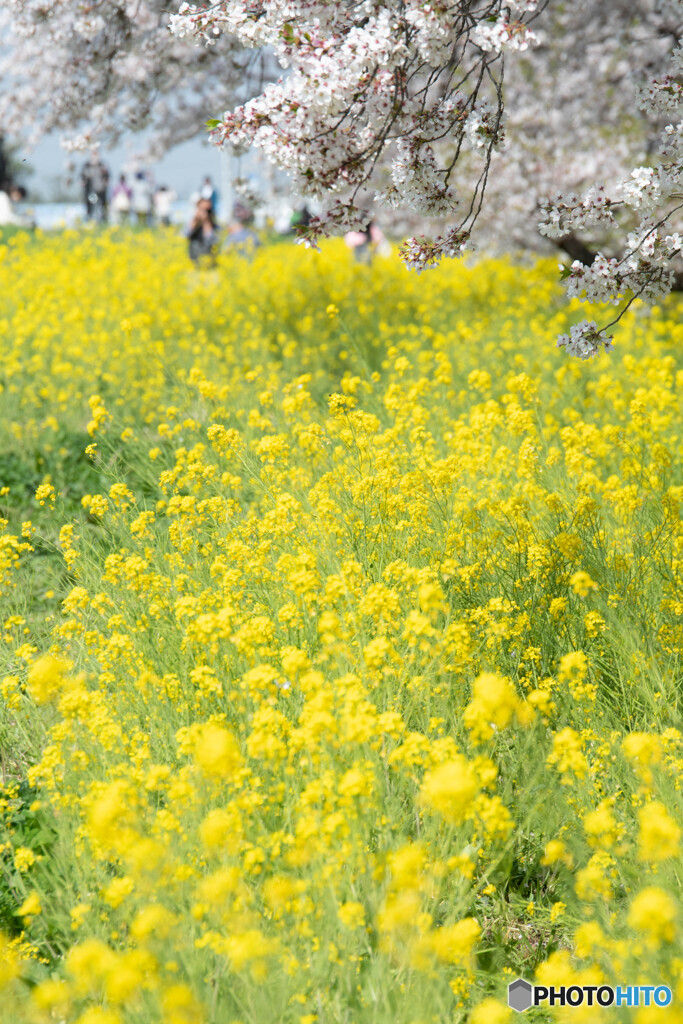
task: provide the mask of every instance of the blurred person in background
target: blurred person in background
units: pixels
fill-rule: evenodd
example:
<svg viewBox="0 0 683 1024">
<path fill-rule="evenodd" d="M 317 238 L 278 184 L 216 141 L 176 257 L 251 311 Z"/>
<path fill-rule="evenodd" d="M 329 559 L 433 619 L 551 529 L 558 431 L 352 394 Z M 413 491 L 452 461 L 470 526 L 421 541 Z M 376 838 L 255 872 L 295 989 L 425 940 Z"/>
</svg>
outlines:
<svg viewBox="0 0 683 1024">
<path fill-rule="evenodd" d="M 81 182 L 83 193 L 86 219 L 104 223 L 107 218 L 107 192 L 109 181 L 109 170 L 97 151 L 93 151 L 88 161 L 84 166 L 81 173 Z"/>
<path fill-rule="evenodd" d="M 200 199 L 210 200 L 212 216 L 216 217 L 218 196 L 217 191 L 213 184 L 211 177 L 207 175 L 205 178 L 200 191 Z"/>
<path fill-rule="evenodd" d="M 157 222 L 163 226 L 169 226 L 171 223 L 171 208 L 173 203 L 177 197 L 177 193 L 165 185 L 161 185 L 154 194 L 154 209 Z"/>
<path fill-rule="evenodd" d="M 14 204 L 22 202 L 26 197 L 26 189 L 22 186 L 9 182 L 5 182 L 0 185 L 0 226 L 9 225 L 32 227 L 33 225 L 27 218 L 23 216 L 14 209 Z"/>
<path fill-rule="evenodd" d="M 132 191 L 126 180 L 125 174 L 121 174 L 117 183 L 112 192 L 111 203 L 112 219 L 114 223 L 125 223 L 128 219 L 131 208 L 131 201 Z"/>
<path fill-rule="evenodd" d="M 352 249 L 356 261 L 361 263 L 370 264 L 376 251 L 383 253 L 387 245 L 384 234 L 379 227 L 371 221 L 362 230 L 348 232 L 345 236 L 345 243 Z"/>
<path fill-rule="evenodd" d="M 215 262 L 215 253 L 218 235 L 216 222 L 209 199 L 201 198 L 197 201 L 194 215 L 186 231 L 189 245 L 189 257 L 195 265 L 206 264 L 213 266 Z"/>
<path fill-rule="evenodd" d="M 238 201 L 233 205 L 232 220 L 222 247 L 224 251 L 237 250 L 243 255 L 253 254 L 254 250 L 260 246 L 260 239 L 251 226 L 254 216 L 250 208 L 242 202 Z"/>
<path fill-rule="evenodd" d="M 312 218 L 312 214 L 309 210 L 307 205 L 304 206 L 294 211 L 291 217 L 290 224 L 290 232 L 298 236 L 304 230 L 309 226 Z"/>
<path fill-rule="evenodd" d="M 131 208 L 135 216 L 138 225 L 148 226 L 151 222 L 153 210 L 153 190 L 152 185 L 148 177 L 144 171 L 140 170 L 135 173 L 132 185 Z"/>
</svg>

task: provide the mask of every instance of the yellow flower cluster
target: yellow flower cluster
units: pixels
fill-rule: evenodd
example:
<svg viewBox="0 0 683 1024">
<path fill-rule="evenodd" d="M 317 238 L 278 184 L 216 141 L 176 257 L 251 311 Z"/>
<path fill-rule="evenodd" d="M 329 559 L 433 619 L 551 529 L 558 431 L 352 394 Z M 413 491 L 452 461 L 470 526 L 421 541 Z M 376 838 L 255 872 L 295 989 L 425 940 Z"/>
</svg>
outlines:
<svg viewBox="0 0 683 1024">
<path fill-rule="evenodd" d="M 521 975 L 544 984 L 668 984 L 683 1001 L 681 656 L 683 652 L 683 481 L 680 474 L 683 332 L 674 302 L 647 318 L 636 303 L 626 320 L 617 354 L 588 365 L 568 361 L 551 343 L 578 312 L 560 305 L 553 264 L 452 264 L 417 279 L 392 260 L 352 266 L 342 245 L 330 244 L 318 256 L 282 244 L 202 273 L 187 267 L 182 242 L 123 232 L 86 235 L 13 236 L 0 264 L 0 430 L 3 447 L 50 478 L 10 487 L 0 535 L 0 584 L 7 596 L 1 636 L 0 735 L 18 737 L 0 800 L 0 989 L 3 1024 L 325 1024 L 504 1023 L 507 982 Z M 41 547 L 52 545 L 63 566 L 51 621 L 31 618 Z M 648 1024 L 650 1017 L 634 1008 L 625 1019 Z M 593 1008 L 591 1022 L 617 1018 Z"/>
</svg>

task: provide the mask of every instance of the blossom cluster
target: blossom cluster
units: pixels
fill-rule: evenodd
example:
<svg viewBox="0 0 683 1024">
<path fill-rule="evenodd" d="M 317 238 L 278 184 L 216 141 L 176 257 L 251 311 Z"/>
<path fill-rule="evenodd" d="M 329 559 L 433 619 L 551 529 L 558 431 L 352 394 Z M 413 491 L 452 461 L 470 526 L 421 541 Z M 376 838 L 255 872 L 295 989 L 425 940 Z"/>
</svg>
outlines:
<svg viewBox="0 0 683 1024">
<path fill-rule="evenodd" d="M 0 35 L 4 43 L 0 55 L 0 120 L 7 138 L 26 144 L 35 144 L 51 131 L 61 131 L 63 148 L 72 153 L 119 140 L 125 134 L 147 129 L 149 153 L 159 154 L 184 139 L 195 135 L 216 103 L 232 103 L 236 89 L 249 80 L 249 55 L 226 39 L 201 54 L 169 33 L 166 0 L 93 0 L 85 6 L 73 0 L 55 0 L 45 5 L 26 0 L 1 0 L 0 5 Z M 265 54 L 259 65 L 260 77 L 270 73 Z M 188 72 L 192 78 L 191 89 L 187 88 Z"/>
<path fill-rule="evenodd" d="M 674 286 L 674 269 L 683 255 L 678 228 L 681 224 L 681 189 L 683 185 L 683 91 L 676 77 L 682 67 L 683 49 L 679 43 L 669 57 L 670 72 L 661 77 L 651 77 L 648 85 L 639 90 L 640 107 L 653 119 L 662 115 L 675 118 L 664 128 L 660 142 L 661 157 L 656 164 L 634 168 L 629 178 L 616 183 L 610 196 L 604 186 L 592 187 L 581 197 L 559 195 L 543 203 L 545 217 L 542 230 L 547 236 L 557 238 L 577 228 L 582 229 L 603 221 L 615 223 L 617 214 L 626 214 L 636 222 L 627 239 L 624 252 L 617 258 L 610 259 L 599 252 L 589 269 L 576 262 L 570 268 L 567 280 L 569 295 L 584 293 L 587 301 L 620 303 L 625 291 L 652 303 L 658 302 Z M 683 14 L 683 2 L 672 0 L 672 12 L 680 18 Z M 591 329 L 586 323 L 584 334 L 589 337 Z"/>
<path fill-rule="evenodd" d="M 603 350 L 607 352 L 612 351 L 613 345 L 611 337 L 598 330 L 596 321 L 578 323 L 572 326 L 569 333 L 560 335 L 557 341 L 557 347 L 565 347 L 568 354 L 583 359 L 588 359 L 593 357 Z"/>
<path fill-rule="evenodd" d="M 297 192 L 336 204 L 340 202 L 367 219 L 363 193 L 372 189 L 377 201 L 406 206 L 427 216 L 451 215 L 455 207 L 448 181 L 463 147 L 480 151 L 482 169 L 487 167 L 493 150 L 502 144 L 502 51 L 525 49 L 536 41 L 525 20 L 534 11 L 534 4 L 518 5 L 514 20 L 508 19 L 509 5 L 490 0 L 474 12 L 460 3 L 425 3 L 418 0 L 331 5 L 305 0 L 294 3 L 263 2 L 257 12 L 244 0 L 229 0 L 211 6 L 184 4 L 171 22 L 174 33 L 209 41 L 222 32 L 232 33 L 244 46 L 271 46 L 288 74 L 265 88 L 260 95 L 216 119 L 212 134 L 218 145 L 258 146 L 268 158 L 290 174 Z M 337 217 L 325 210 L 310 232 L 313 237 L 338 227 Z M 477 216 L 470 209 L 455 230 L 463 234 Z M 429 259 L 452 254 L 432 240 Z M 434 144 L 449 153 L 436 155 Z"/>
</svg>

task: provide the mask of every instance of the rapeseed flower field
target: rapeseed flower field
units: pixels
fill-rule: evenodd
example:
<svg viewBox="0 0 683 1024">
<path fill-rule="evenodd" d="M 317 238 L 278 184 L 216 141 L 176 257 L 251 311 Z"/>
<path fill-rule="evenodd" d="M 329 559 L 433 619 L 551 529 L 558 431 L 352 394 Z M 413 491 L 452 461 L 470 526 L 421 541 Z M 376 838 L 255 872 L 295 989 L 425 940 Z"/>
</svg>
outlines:
<svg viewBox="0 0 683 1024">
<path fill-rule="evenodd" d="M 586 311 L 562 303 L 555 262 L 452 264 L 417 278 L 391 259 L 355 266 L 340 243 L 313 254 L 282 244 L 205 271 L 189 270 L 182 241 L 163 233 L 13 235 L 0 250 L 0 629 L 0 746 L 2 761 L 0 860 L 0 1016 L 3 1024 L 497 1024 L 512 1020 L 506 985 L 519 976 L 546 985 L 670 985 L 670 1006 L 551 1008 L 528 1011 L 530 1021 L 673 1023 L 683 1019 L 681 656 L 683 652 L 682 398 L 683 340 L 679 303 L 629 312 L 613 354 L 585 364 L 569 360 L 553 340 Z"/>
</svg>

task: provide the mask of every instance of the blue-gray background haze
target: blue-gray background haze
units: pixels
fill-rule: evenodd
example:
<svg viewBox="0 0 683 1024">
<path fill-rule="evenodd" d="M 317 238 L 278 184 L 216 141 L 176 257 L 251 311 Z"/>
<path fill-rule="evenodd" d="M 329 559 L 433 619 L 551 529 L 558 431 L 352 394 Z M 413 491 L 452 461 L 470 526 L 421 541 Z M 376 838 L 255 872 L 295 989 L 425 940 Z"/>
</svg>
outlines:
<svg viewBox="0 0 683 1024">
<path fill-rule="evenodd" d="M 221 158 L 219 150 L 208 142 L 204 132 L 179 145 L 165 155 L 161 160 L 145 164 L 136 160 L 136 154 L 144 149 L 145 139 L 144 134 L 133 136 L 125 143 L 109 150 L 102 147 L 102 155 L 110 170 L 112 179 L 123 171 L 129 171 L 134 166 L 150 170 L 157 185 L 165 184 L 185 199 L 200 188 L 204 176 L 210 174 L 217 186 L 221 179 Z M 24 182 L 29 191 L 45 199 L 57 198 L 60 181 L 64 190 L 68 163 L 73 163 L 76 169 L 74 195 L 79 198 L 78 176 L 82 165 L 87 159 L 88 153 L 68 153 L 61 149 L 58 136 L 52 135 L 44 140 L 31 151 L 25 150 L 21 155 L 34 172 Z"/>
</svg>

